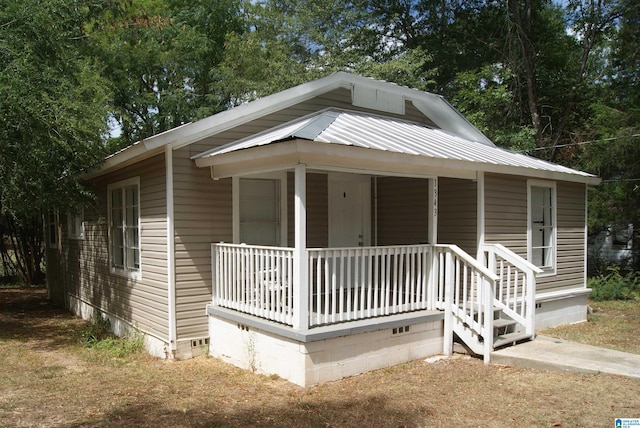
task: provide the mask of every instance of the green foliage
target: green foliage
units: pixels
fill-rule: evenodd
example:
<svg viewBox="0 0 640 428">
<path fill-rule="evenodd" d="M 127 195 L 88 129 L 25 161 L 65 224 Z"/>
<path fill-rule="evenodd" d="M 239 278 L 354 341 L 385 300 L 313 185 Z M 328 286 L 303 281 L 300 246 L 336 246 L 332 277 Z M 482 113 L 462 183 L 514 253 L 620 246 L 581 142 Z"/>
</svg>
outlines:
<svg viewBox="0 0 640 428">
<path fill-rule="evenodd" d="M 104 133 L 106 126 L 106 106 L 108 92 L 105 81 L 101 78 L 94 60 L 83 55 L 85 44 L 82 25 L 91 12 L 89 1 L 70 2 L 62 0 L 44 2 L 33 0 L 0 0 L 0 95 L 0 193 L 0 211 L 12 213 L 17 221 L 22 217 L 42 213 L 45 209 L 73 207 L 85 193 L 77 178 L 78 173 L 99 162 L 105 154 Z"/>
<path fill-rule="evenodd" d="M 104 317 L 98 312 L 94 318 L 92 323 L 78 333 L 81 344 L 85 347 L 114 358 L 125 358 L 131 355 L 142 352 L 144 348 L 144 336 L 139 333 L 123 337 L 115 337 L 111 331 L 111 324 L 108 318 Z"/>
<path fill-rule="evenodd" d="M 588 279 L 588 287 L 592 289 L 590 298 L 596 301 L 611 300 L 636 300 L 640 301 L 640 273 L 636 272 L 631 272 L 624 275 L 621 272 L 619 267 L 615 266 L 607 268 L 608 273 Z"/>
</svg>

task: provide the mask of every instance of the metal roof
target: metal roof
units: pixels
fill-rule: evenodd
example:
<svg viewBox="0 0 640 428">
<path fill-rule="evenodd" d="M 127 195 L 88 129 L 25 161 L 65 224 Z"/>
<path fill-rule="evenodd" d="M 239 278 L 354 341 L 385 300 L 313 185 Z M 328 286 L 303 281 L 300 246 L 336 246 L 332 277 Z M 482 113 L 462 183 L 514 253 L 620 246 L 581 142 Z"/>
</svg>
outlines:
<svg viewBox="0 0 640 428">
<path fill-rule="evenodd" d="M 579 176 L 587 179 L 596 177 L 587 173 L 493 146 L 471 141 L 451 134 L 440 129 L 431 128 L 421 124 L 373 114 L 333 109 L 328 109 L 307 117 L 289 122 L 283 125 L 194 156 L 194 159 L 201 159 L 289 140 L 298 139 L 330 144 L 335 144 L 365 148 L 385 152 L 390 152 L 427 157 L 437 159 L 462 161 L 478 164 L 478 169 L 491 170 L 491 168 L 480 168 L 481 165 L 517 167 L 526 169 Z"/>
</svg>

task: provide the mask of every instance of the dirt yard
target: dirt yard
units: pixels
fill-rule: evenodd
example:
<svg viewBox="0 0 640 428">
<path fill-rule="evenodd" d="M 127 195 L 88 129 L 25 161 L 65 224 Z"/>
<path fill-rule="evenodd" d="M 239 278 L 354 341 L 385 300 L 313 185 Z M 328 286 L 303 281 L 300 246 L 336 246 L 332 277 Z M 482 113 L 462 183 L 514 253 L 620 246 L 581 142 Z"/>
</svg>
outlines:
<svg viewBox="0 0 640 428">
<path fill-rule="evenodd" d="M 207 357 L 175 362 L 161 361 L 139 354 L 124 358 L 112 358 L 101 351 L 84 348 L 79 342 L 79 333 L 88 327 L 86 323 L 48 304 L 43 290 L 0 289 L 0 426 L 5 427 L 279 427 L 453 427 L 602 427 L 613 426 L 616 417 L 640 417 L 640 382 L 622 377 L 551 372 L 483 364 L 480 360 L 460 356 L 435 362 L 419 361 L 307 389 L 300 388 L 280 379 L 255 375 Z"/>
</svg>

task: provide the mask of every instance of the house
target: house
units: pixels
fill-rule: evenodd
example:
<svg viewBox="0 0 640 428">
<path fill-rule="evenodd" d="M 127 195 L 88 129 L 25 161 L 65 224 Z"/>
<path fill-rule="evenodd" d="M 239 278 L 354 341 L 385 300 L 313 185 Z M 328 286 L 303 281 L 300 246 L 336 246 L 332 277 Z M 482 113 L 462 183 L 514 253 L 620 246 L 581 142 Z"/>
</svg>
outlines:
<svg viewBox="0 0 640 428">
<path fill-rule="evenodd" d="M 168 358 L 188 358 L 206 352 L 237 365 L 263 373 L 275 374 L 301 385 L 310 385 L 441 353 L 451 353 L 454 339 L 488 362 L 493 348 L 533 338 L 537 328 L 585 320 L 589 290 L 586 286 L 586 187 L 599 183 L 595 176 L 498 148 L 440 96 L 355 75 L 339 72 L 151 137 L 113 154 L 98 168 L 84 177 L 99 199 L 94 205 L 49 226 L 48 279 L 51 296 L 87 319 L 98 313 L 109 318 L 115 331 L 122 334 L 132 327 L 144 333 L 149 353 Z"/>
</svg>

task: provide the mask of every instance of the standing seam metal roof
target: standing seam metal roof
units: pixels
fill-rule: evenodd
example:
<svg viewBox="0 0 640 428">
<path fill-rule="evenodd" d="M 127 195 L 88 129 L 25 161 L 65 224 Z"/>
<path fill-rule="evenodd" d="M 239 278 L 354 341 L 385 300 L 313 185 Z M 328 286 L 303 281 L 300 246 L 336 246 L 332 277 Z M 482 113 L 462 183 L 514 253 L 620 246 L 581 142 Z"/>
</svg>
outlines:
<svg viewBox="0 0 640 428">
<path fill-rule="evenodd" d="M 197 155 L 193 159 L 209 157 L 293 139 L 301 139 L 331 144 L 337 144 L 434 158 L 449 159 L 486 164 L 517 167 L 589 177 L 595 177 L 590 174 L 521 154 L 475 142 L 453 135 L 443 130 L 431 128 L 421 124 L 365 113 L 332 109 L 319 112 L 313 116 L 295 120 L 278 127 Z"/>
</svg>

